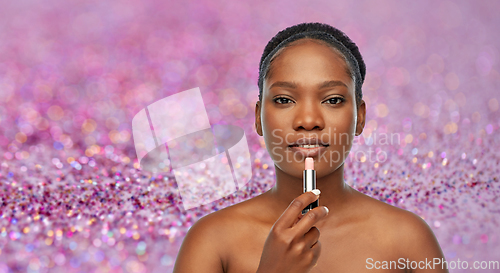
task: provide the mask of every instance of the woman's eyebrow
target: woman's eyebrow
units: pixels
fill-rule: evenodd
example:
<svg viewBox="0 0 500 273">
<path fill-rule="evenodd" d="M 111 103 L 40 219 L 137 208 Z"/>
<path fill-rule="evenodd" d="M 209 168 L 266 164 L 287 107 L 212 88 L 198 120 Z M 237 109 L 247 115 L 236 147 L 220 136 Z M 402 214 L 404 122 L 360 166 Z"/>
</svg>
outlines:
<svg viewBox="0 0 500 273">
<path fill-rule="evenodd" d="M 319 85 L 319 89 L 326 88 L 334 87 L 339 86 L 343 86 L 347 88 L 348 88 L 346 84 L 341 81 L 331 80 L 332 81 L 327 81 L 320 84 Z"/>
<path fill-rule="evenodd" d="M 339 86 L 343 86 L 347 88 L 348 88 L 346 84 L 341 81 L 336 80 L 332 80 L 330 81 L 326 81 L 318 85 L 318 89 L 329 88 Z M 292 82 L 280 81 L 279 81 L 272 84 L 269 89 L 272 89 L 276 87 L 288 88 L 292 89 L 296 89 L 297 88 L 297 84 Z"/>
<path fill-rule="evenodd" d="M 279 81 L 274 83 L 268 88 L 271 89 L 277 87 L 282 87 L 286 88 L 295 89 L 297 88 L 297 84 L 296 84 L 292 82 Z"/>
</svg>

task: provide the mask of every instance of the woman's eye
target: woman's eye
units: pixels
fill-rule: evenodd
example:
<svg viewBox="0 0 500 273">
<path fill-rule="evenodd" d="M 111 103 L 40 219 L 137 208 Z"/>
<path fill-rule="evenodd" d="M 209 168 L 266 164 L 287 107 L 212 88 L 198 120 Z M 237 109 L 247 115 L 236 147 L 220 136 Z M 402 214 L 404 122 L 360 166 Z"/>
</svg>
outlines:
<svg viewBox="0 0 500 273">
<path fill-rule="evenodd" d="M 338 104 L 344 102 L 344 99 L 340 97 L 334 97 L 327 100 L 327 102 L 329 102 L 331 104 Z"/>
<path fill-rule="evenodd" d="M 291 102 L 291 100 L 287 98 L 283 97 L 277 97 L 279 98 L 275 98 L 274 101 L 279 104 L 288 104 L 286 103 Z"/>
</svg>

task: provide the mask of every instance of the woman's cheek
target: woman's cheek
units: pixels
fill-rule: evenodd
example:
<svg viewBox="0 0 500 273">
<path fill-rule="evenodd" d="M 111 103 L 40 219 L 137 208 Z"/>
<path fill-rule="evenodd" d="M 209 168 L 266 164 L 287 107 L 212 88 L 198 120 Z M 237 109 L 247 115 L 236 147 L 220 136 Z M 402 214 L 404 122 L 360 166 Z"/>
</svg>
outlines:
<svg viewBox="0 0 500 273">
<path fill-rule="evenodd" d="M 283 142 L 282 137 L 278 136 L 274 136 L 273 137 L 272 132 L 270 137 L 267 141 L 266 146 L 269 153 L 272 158 L 276 163 L 281 162 L 283 161 L 284 147 L 282 144 Z"/>
<path fill-rule="evenodd" d="M 280 124 L 276 123 L 276 121 L 272 119 L 264 119 L 263 122 L 263 132 L 266 142 L 267 143 L 272 145 L 270 146 L 282 145 L 284 141 L 284 137 L 282 136 L 283 132 L 283 129 L 280 129 Z"/>
</svg>

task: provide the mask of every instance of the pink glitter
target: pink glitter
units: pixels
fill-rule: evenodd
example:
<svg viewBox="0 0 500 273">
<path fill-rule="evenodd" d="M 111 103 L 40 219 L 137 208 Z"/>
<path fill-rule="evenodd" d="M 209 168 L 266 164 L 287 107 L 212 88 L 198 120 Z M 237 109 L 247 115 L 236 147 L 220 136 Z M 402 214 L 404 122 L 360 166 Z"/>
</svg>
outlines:
<svg viewBox="0 0 500 273">
<path fill-rule="evenodd" d="M 498 32 L 500 3 L 494 2 L 445 2 L 438 4 L 422 1 L 409 4 L 401 1 L 325 2 L 312 9 L 309 2 L 259 1 L 235 1 L 229 8 L 224 1 L 100 2 L 51 0 L 47 1 L 4 1 L 0 13 L 0 272 L 25 272 L 36 267 L 41 272 L 97 272 L 105 264 L 109 272 L 171 272 L 180 244 L 190 226 L 204 215 L 261 194 L 273 186 L 274 166 L 261 139 L 254 131 L 254 106 L 258 97 L 257 78 L 259 58 L 267 40 L 284 27 L 310 20 L 329 22 L 343 30 L 358 43 L 367 65 L 367 74 L 363 92 L 367 107 L 366 136 L 360 136 L 352 151 L 362 154 L 370 148 L 380 155 L 363 161 L 351 156 L 345 163 L 345 176 L 350 186 L 368 195 L 422 216 L 435 233 L 447 258 L 497 260 L 500 252 L 500 234 L 498 224 L 500 197 L 499 139 L 500 115 L 498 89 L 500 78 L 498 63 L 500 52 Z M 173 174 L 154 175 L 138 168 L 131 130 L 132 117 L 150 103 L 183 90 L 200 85 L 211 123 L 233 124 L 244 128 L 253 162 L 253 179 L 230 196 L 188 211 L 181 211 L 181 200 Z M 382 134 L 395 134 L 400 140 L 388 145 L 379 142 Z M 276 11 L 287 16 L 271 16 Z M 369 132 L 378 137 L 368 140 Z"/>
</svg>

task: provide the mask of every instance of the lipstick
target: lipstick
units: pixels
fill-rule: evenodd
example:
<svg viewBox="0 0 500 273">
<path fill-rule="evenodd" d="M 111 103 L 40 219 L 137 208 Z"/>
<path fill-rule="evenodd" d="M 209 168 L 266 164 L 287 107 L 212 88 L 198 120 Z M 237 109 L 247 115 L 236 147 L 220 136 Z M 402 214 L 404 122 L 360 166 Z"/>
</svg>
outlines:
<svg viewBox="0 0 500 273">
<path fill-rule="evenodd" d="M 303 191 L 304 193 L 316 189 L 316 172 L 314 169 L 314 162 L 313 158 L 309 157 L 308 156 L 305 160 L 305 169 L 303 172 Z M 318 199 L 311 203 L 302 210 L 302 214 L 306 213 L 310 210 L 319 206 L 319 199 Z"/>
</svg>

